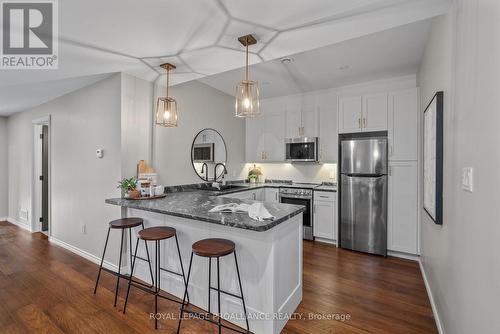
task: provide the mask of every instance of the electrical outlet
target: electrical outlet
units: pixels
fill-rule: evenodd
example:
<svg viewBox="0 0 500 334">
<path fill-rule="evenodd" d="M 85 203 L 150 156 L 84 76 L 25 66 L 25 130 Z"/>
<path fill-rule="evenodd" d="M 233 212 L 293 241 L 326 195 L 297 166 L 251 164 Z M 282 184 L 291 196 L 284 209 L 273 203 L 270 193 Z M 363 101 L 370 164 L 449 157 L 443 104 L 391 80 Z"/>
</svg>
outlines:
<svg viewBox="0 0 500 334">
<path fill-rule="evenodd" d="M 471 167 L 464 167 L 462 173 L 462 186 L 463 190 L 473 193 L 473 168 Z"/>
<path fill-rule="evenodd" d="M 19 214 L 19 218 L 24 221 L 28 221 L 28 210 L 24 209 L 20 209 Z"/>
</svg>

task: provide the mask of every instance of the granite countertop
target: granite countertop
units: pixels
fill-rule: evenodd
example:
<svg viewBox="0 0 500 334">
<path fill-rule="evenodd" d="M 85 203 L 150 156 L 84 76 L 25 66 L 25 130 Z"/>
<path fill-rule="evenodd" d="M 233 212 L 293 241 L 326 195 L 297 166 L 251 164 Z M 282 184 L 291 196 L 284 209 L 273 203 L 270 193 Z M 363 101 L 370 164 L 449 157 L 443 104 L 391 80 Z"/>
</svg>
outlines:
<svg viewBox="0 0 500 334">
<path fill-rule="evenodd" d="M 337 192 L 337 186 L 335 185 L 321 185 L 313 189 L 316 191 L 322 191 L 333 192 Z"/>
<path fill-rule="evenodd" d="M 250 204 L 256 202 L 222 197 L 226 194 L 258 188 L 262 188 L 264 184 L 246 184 L 241 187 L 224 191 L 210 191 L 201 189 L 205 184 L 174 187 L 168 187 L 167 197 L 161 199 L 147 200 L 131 200 L 119 198 L 111 199 L 107 199 L 106 203 L 119 206 L 124 207 L 148 211 L 218 224 L 238 228 L 262 232 L 268 230 L 305 211 L 305 206 L 265 202 L 264 205 L 272 215 L 276 217 L 275 220 L 260 222 L 252 219 L 245 213 L 209 213 L 208 211 L 217 205 L 231 203 L 246 203 Z"/>
</svg>

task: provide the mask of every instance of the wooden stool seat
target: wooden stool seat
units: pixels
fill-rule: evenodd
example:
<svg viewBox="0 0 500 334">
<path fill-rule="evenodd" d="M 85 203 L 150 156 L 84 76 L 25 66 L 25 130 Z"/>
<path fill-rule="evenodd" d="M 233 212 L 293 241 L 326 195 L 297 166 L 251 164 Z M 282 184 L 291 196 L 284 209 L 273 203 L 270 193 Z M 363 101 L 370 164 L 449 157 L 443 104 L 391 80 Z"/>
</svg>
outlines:
<svg viewBox="0 0 500 334">
<path fill-rule="evenodd" d="M 192 249 L 195 254 L 202 257 L 219 257 L 228 255 L 234 252 L 235 248 L 235 244 L 231 241 L 226 239 L 211 238 L 209 239 L 205 239 L 198 241 L 192 245 Z"/>
<path fill-rule="evenodd" d="M 158 227 L 153 227 L 144 229 L 138 232 L 139 238 L 143 240 L 154 241 L 167 239 L 172 237 L 176 235 L 176 230 L 173 228 L 165 226 L 156 226 Z"/>
<path fill-rule="evenodd" d="M 143 223 L 143 219 L 139 218 L 121 218 L 123 219 L 118 219 L 110 222 L 109 224 L 110 228 L 117 229 L 122 229 L 133 228 L 139 226 Z"/>
</svg>

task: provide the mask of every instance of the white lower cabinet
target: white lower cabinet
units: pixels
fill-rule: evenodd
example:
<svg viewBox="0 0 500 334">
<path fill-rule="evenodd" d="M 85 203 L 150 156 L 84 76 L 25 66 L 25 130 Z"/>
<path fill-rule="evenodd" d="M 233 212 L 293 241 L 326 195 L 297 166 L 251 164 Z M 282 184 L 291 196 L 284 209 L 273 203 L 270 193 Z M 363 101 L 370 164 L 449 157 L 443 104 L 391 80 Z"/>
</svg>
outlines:
<svg viewBox="0 0 500 334">
<path fill-rule="evenodd" d="M 240 199 L 243 200 L 249 200 L 264 201 L 264 193 L 263 189 L 259 188 L 260 189 L 255 189 L 244 191 L 223 195 L 223 197 Z"/>
<path fill-rule="evenodd" d="M 417 175 L 418 172 L 417 161 L 389 161 L 389 168 L 388 197 L 388 250 L 413 254 L 418 254 L 418 204 Z"/>
<path fill-rule="evenodd" d="M 337 192 L 330 192 L 314 191 L 313 210 L 313 233 L 314 237 L 319 238 L 326 239 L 335 243 L 337 239 Z"/>
<path fill-rule="evenodd" d="M 279 203 L 279 189 L 277 188 L 264 188 L 264 201 L 274 203 Z"/>
</svg>

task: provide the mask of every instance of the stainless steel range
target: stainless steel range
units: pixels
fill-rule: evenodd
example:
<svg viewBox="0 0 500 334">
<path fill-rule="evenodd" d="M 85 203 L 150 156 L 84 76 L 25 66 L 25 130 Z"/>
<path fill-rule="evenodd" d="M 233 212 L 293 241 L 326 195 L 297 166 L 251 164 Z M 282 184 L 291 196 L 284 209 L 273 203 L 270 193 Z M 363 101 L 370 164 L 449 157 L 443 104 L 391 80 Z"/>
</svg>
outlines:
<svg viewBox="0 0 500 334">
<path fill-rule="evenodd" d="M 313 192 L 312 188 L 318 185 L 302 184 L 294 184 L 281 187 L 279 191 L 280 203 L 283 203 L 299 205 L 303 205 L 306 207 L 306 211 L 303 214 L 303 238 L 309 240 L 313 240 L 313 213 L 312 206 Z"/>
</svg>

